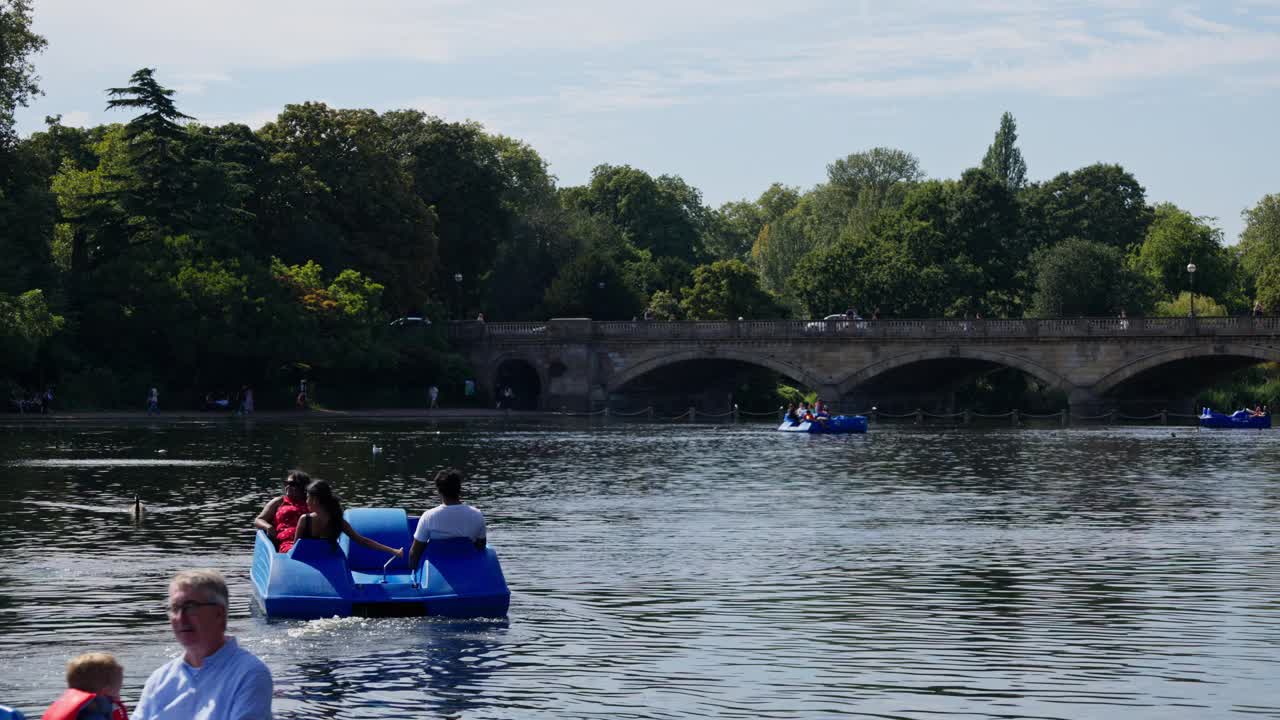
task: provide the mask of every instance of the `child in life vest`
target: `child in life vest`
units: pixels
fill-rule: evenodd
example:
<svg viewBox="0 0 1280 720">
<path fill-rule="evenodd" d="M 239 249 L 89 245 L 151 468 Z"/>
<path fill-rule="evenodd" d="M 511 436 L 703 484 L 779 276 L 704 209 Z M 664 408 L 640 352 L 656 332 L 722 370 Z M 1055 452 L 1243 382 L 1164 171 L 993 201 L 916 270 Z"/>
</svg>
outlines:
<svg viewBox="0 0 1280 720">
<path fill-rule="evenodd" d="M 123 668 L 112 655 L 105 653 L 88 653 L 77 657 L 68 662 L 66 675 L 68 690 L 46 710 L 41 720 L 128 720 L 127 712 L 119 697 L 123 683 Z"/>
</svg>

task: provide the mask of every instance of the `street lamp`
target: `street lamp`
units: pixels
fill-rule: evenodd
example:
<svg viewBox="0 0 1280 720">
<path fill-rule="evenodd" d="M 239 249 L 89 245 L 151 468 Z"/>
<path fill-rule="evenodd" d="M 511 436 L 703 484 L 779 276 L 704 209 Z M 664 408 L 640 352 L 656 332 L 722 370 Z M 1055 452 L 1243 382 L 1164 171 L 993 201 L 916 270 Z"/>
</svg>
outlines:
<svg viewBox="0 0 1280 720">
<path fill-rule="evenodd" d="M 461 294 L 461 285 L 464 277 L 461 272 L 457 272 L 453 275 L 456 290 L 455 294 L 457 306 L 455 309 L 455 317 L 461 318 L 463 312 L 461 307 L 462 303 Z"/>
<path fill-rule="evenodd" d="M 1193 262 L 1189 262 L 1186 267 L 1190 280 L 1190 315 L 1193 319 L 1195 317 L 1194 306 L 1194 278 L 1197 267 Z"/>
</svg>

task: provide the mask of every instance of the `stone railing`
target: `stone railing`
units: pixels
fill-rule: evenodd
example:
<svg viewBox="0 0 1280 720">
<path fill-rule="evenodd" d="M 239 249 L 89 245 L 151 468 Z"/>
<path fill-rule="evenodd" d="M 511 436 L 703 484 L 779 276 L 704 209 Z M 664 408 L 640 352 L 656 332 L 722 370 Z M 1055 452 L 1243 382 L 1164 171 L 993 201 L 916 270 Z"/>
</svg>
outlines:
<svg viewBox="0 0 1280 720">
<path fill-rule="evenodd" d="M 979 319 L 805 320 L 697 322 L 597 321 L 580 318 L 559 318 L 541 322 L 454 322 L 447 325 L 450 339 L 463 342 L 478 342 L 487 339 L 536 342 L 610 340 L 761 340 L 837 338 L 843 340 L 905 339 L 940 340 L 1032 338 L 1082 338 L 1260 336 L 1280 336 L 1280 317 L 1241 317 L 1153 318 L 1124 318 Z"/>
</svg>

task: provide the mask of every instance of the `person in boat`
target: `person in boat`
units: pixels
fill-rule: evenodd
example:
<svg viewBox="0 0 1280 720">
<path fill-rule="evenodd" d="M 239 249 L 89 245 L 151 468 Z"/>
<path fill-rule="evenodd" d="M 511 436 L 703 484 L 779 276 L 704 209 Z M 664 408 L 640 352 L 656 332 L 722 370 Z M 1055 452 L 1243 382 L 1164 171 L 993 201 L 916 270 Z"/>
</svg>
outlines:
<svg viewBox="0 0 1280 720">
<path fill-rule="evenodd" d="M 808 401 L 802 401 L 798 410 L 798 415 L 802 423 L 803 422 L 808 422 L 813 420 L 813 414 Z"/>
<path fill-rule="evenodd" d="M 120 698 L 124 675 L 124 669 L 110 653 L 87 653 L 74 658 L 68 662 L 66 674 L 68 689 L 43 713 L 42 720 L 128 720 L 127 711 Z"/>
<path fill-rule="evenodd" d="M 794 425 L 800 422 L 796 403 L 792 402 L 788 404 L 785 418 L 787 421 Z"/>
<path fill-rule="evenodd" d="M 815 402 L 814 411 L 814 417 L 819 420 L 824 420 L 829 419 L 830 416 L 828 408 L 821 398 L 817 398 Z"/>
<path fill-rule="evenodd" d="M 215 569 L 181 571 L 170 582 L 167 611 L 172 631 L 185 652 L 156 669 L 146 681 L 134 713 L 134 720 L 163 720 L 271 718 L 273 680 L 269 668 L 252 653 L 240 647 L 235 637 L 226 634 L 229 597 L 225 578 Z"/>
<path fill-rule="evenodd" d="M 1249 417 L 1260 417 L 1265 415 L 1265 413 L 1262 404 L 1255 404 L 1255 407 L 1249 411 Z"/>
<path fill-rule="evenodd" d="M 463 538 L 470 539 L 477 549 L 484 549 L 487 542 L 485 518 L 481 511 L 462 502 L 462 485 L 465 475 L 457 468 L 448 468 L 436 472 L 434 482 L 442 501 L 441 505 L 424 512 L 417 525 L 409 555 L 409 566 L 416 569 L 422 552 L 432 539 Z"/>
<path fill-rule="evenodd" d="M 341 502 L 333 493 L 330 484 L 323 480 L 312 480 L 307 489 L 307 506 L 310 512 L 301 516 L 296 527 L 295 540 L 308 539 L 325 539 L 335 543 L 344 531 L 355 543 L 400 557 L 404 557 L 404 550 L 392 548 L 376 541 L 363 536 L 353 529 L 343 516 L 343 508 Z"/>
<path fill-rule="evenodd" d="M 301 469 L 293 469 L 286 475 L 283 495 L 270 500 L 254 520 L 255 527 L 264 531 L 277 546 L 278 552 L 288 552 L 294 543 L 299 519 L 308 512 L 307 503 L 307 489 L 311 482 L 309 475 Z"/>
</svg>

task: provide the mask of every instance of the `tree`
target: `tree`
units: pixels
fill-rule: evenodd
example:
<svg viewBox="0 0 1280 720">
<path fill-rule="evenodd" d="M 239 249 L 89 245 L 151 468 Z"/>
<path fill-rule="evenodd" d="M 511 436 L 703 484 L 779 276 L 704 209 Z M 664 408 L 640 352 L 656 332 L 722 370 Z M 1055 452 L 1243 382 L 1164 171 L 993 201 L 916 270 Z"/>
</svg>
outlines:
<svg viewBox="0 0 1280 720">
<path fill-rule="evenodd" d="M 36 72 L 30 56 L 43 50 L 47 45 L 47 40 L 32 31 L 32 4 L 30 0 L 0 0 L 0 147 L 10 146 L 17 140 L 14 132 L 15 114 L 17 107 L 26 107 L 33 96 L 40 94 Z"/>
<path fill-rule="evenodd" d="M 1195 274 L 1196 292 L 1215 297 L 1224 297 L 1233 285 L 1233 270 L 1230 258 L 1223 247 L 1221 231 L 1208 223 L 1209 219 L 1196 217 L 1170 203 L 1161 203 L 1155 207 L 1153 220 L 1142 245 L 1132 264 L 1136 270 L 1150 278 L 1165 296 L 1175 296 L 1188 289 L 1189 280 L 1186 265 L 1193 261 L 1198 268 Z"/>
<path fill-rule="evenodd" d="M 1152 210 L 1145 202 L 1145 190 L 1132 175 L 1118 165 L 1094 164 L 1069 173 L 1063 173 L 1046 183 L 1029 186 L 1023 195 L 1026 228 L 1031 238 L 1033 248 L 1044 248 L 1073 237 L 1101 243 L 1128 253 L 1137 249 L 1143 240 L 1152 218 Z"/>
<path fill-rule="evenodd" d="M 857 230 L 864 231 L 872 225 L 881 211 L 898 207 L 912 186 L 924 178 L 918 159 L 910 153 L 893 148 L 877 147 L 864 152 L 854 153 L 827 166 L 829 186 L 841 196 L 843 208 L 826 213 L 837 217 L 839 225 L 852 224 Z"/>
<path fill-rule="evenodd" d="M 414 179 L 391 150 L 393 133 L 373 110 L 335 110 L 317 102 L 287 106 L 280 116 L 259 131 L 262 140 L 273 148 L 265 191 L 265 206 L 259 221 L 264 246 L 276 248 L 286 263 L 302 263 L 313 259 L 325 266 L 352 269 L 376 279 L 385 286 L 383 301 L 388 312 L 401 313 L 425 307 L 430 298 L 431 282 L 436 275 L 436 215 L 418 193 Z"/>
<path fill-rule="evenodd" d="M 685 316 L 691 320 L 731 320 L 741 317 L 754 320 L 779 318 L 784 315 L 783 310 L 773 298 L 760 287 L 759 277 L 741 260 L 722 260 L 695 268 L 693 272 L 693 287 L 683 288 L 681 306 Z"/>
<path fill-rule="evenodd" d="M 1011 113 L 1006 112 L 1001 116 L 1000 126 L 983 159 L 981 167 L 1003 182 L 1008 189 L 1014 192 L 1021 190 L 1026 185 L 1026 164 L 1016 144 L 1017 138 L 1016 123 Z"/>
<path fill-rule="evenodd" d="M 143 113 L 133 118 L 124 128 L 132 174 L 121 199 L 132 215 L 153 218 L 157 225 L 156 235 L 185 230 L 184 205 L 194 188 L 190 181 L 184 156 L 186 132 L 178 120 L 195 120 L 191 116 L 181 113 L 172 99 L 175 91 L 162 86 L 154 79 L 154 69 L 142 68 L 131 76 L 129 86 L 108 89 L 109 100 L 106 109 L 143 109 Z"/>
<path fill-rule="evenodd" d="M 658 290 L 651 295 L 645 318 L 656 321 L 676 321 L 681 320 L 683 316 L 681 307 L 679 302 L 672 293 L 665 290 Z"/>
<path fill-rule="evenodd" d="M 849 233 L 835 244 L 813 251 L 796 266 L 789 285 L 810 316 L 816 318 L 851 307 L 869 311 L 879 308 L 882 316 L 911 317 L 934 317 L 972 310 L 972 289 L 980 285 L 981 272 L 962 256 L 951 257 L 940 251 L 946 246 L 945 235 L 928 222 L 912 218 L 904 212 L 892 214 L 878 223 L 872 238 Z"/>
<path fill-rule="evenodd" d="M 65 321 L 62 317 L 52 313 L 41 290 L 31 290 L 15 297 L 0 293 L 0 380 L 33 367 L 40 352 L 50 338 L 63 327 Z"/>
<path fill-rule="evenodd" d="M 1135 315 L 1142 314 L 1150 306 L 1151 288 L 1148 280 L 1125 266 L 1124 257 L 1117 248 L 1094 241 L 1072 238 L 1044 250 L 1035 258 L 1036 286 L 1031 312 L 1033 317 L 1100 316 L 1116 315 L 1121 309 Z"/>
<path fill-rule="evenodd" d="M 639 314 L 643 306 L 642 298 L 625 281 L 620 270 L 611 258 L 599 252 L 587 252 L 563 267 L 544 295 L 545 314 L 549 317 L 588 317 L 598 320 L 616 320 L 631 319 Z"/>
<path fill-rule="evenodd" d="M 702 237 L 706 224 L 700 194 L 678 177 L 664 176 L 654 179 L 643 171 L 627 166 L 600 165 L 593 170 L 591 181 L 584 191 L 567 194 L 566 199 L 606 219 L 619 230 L 623 239 L 637 248 L 650 251 L 654 257 L 670 256 L 694 263 L 702 253 Z"/>
<path fill-rule="evenodd" d="M 1245 227 L 1241 234 L 1239 243 L 1242 264 L 1246 272 L 1252 276 L 1259 276 L 1265 268 L 1280 261 L 1280 193 L 1263 196 L 1253 207 L 1242 212 L 1242 216 L 1245 221 Z"/>
</svg>

